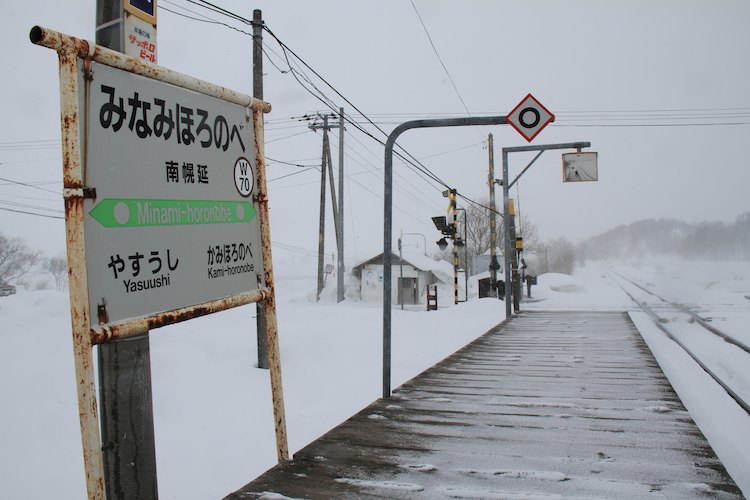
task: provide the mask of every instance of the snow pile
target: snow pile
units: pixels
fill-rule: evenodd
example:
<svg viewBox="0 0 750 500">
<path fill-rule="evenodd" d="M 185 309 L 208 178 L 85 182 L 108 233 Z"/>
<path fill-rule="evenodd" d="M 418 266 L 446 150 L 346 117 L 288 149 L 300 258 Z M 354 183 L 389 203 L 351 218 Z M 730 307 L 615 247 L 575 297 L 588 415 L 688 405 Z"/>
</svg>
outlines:
<svg viewBox="0 0 750 500">
<path fill-rule="evenodd" d="M 153 331 L 151 337 L 152 370 L 160 499 L 216 499 L 238 488 L 275 464 L 276 457 L 268 371 L 256 369 L 255 305 L 251 305 Z M 85 494 L 67 292 L 21 291 L 17 295 L 0 298 L 0 390 L 5 410 L 0 418 L 0 468 L 6 471 L 0 489 L 2 498 L 47 498 L 51 490 L 59 498 L 85 498 Z M 381 396 L 382 304 L 349 300 L 335 303 L 335 279 L 330 278 L 322 302 L 314 302 L 315 278 L 307 263 L 287 259 L 277 267 L 277 299 L 283 379 L 290 452 L 294 452 Z M 454 306 L 451 290 L 441 291 L 439 311 L 393 309 L 393 387 L 398 386 L 504 320 L 504 303 L 494 298 L 476 300 L 476 281 L 472 279 L 470 301 Z M 750 494 L 750 477 L 743 473 L 750 468 L 750 420 L 698 374 L 695 367 L 645 316 L 634 314 L 637 324 L 698 424 L 744 492 Z M 715 264 L 656 262 L 620 269 L 657 287 L 664 286 L 689 305 L 700 303 L 702 314 L 722 329 L 749 331 L 750 266 L 746 263 Z M 633 303 L 609 277 L 607 265 L 591 265 L 571 275 L 547 274 L 539 276 L 539 285 L 532 288 L 532 299 L 521 302 L 521 309 L 635 309 Z M 513 491 L 445 491 L 447 496 L 514 498 Z M 375 490 L 407 493 L 414 484 L 369 484 Z M 430 473 L 429 463 L 404 466 Z M 473 469 L 473 474 L 522 473 Z M 554 471 L 543 477 L 549 481 L 564 479 Z M 641 411 L 664 411 L 668 408 L 650 407 Z M 555 401 L 542 402 L 554 408 Z"/>
<path fill-rule="evenodd" d="M 152 331 L 150 337 L 159 498 L 180 500 L 219 498 L 245 484 L 275 464 L 276 456 L 268 371 L 256 369 L 255 305 L 250 305 Z M 7 472 L 0 487 L 0 498 L 46 498 L 52 490 L 58 498 L 85 498 L 85 489 L 67 292 L 41 291 L 0 298 L 0 390 L 5 410 L 0 418 L 0 466 Z M 278 320 L 289 443 L 292 454 L 382 395 L 382 303 L 328 300 L 317 303 L 308 299 L 317 284 L 311 273 L 290 263 L 277 273 Z M 392 345 L 392 378 L 394 388 L 501 322 L 505 313 L 498 301 L 477 300 L 456 306 L 443 298 L 439 312 L 393 310 Z M 323 294 L 335 294 L 334 280 Z"/>
</svg>

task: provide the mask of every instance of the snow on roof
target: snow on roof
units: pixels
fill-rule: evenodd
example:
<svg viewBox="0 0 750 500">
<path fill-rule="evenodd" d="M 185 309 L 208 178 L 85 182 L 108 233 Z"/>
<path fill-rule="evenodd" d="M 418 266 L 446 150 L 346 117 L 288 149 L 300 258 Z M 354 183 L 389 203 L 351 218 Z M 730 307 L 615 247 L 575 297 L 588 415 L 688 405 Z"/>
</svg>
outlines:
<svg viewBox="0 0 750 500">
<path fill-rule="evenodd" d="M 453 279 L 453 266 L 449 263 L 445 261 L 436 261 L 431 257 L 427 256 L 422 253 L 411 251 L 403 251 L 403 261 L 411 265 L 415 268 L 421 271 L 428 271 L 433 273 L 439 280 L 450 283 Z M 377 255 L 365 260 L 353 267 L 355 269 L 363 267 L 367 264 L 376 262 L 381 264 L 383 254 L 382 252 Z M 398 253 L 393 251 L 393 266 L 397 265 L 398 261 Z"/>
</svg>

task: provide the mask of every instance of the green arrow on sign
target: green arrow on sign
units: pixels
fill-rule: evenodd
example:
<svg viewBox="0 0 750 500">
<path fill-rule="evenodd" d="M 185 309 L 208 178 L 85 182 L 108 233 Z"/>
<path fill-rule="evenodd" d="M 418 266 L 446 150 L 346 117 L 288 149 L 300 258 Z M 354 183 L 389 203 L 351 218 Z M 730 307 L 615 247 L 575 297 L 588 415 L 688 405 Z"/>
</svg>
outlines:
<svg viewBox="0 0 750 500">
<path fill-rule="evenodd" d="M 248 201 L 175 200 L 145 199 L 102 199 L 88 214 L 104 226 L 108 228 L 217 224 L 246 223 L 250 222 L 257 213 L 252 204 Z"/>
</svg>

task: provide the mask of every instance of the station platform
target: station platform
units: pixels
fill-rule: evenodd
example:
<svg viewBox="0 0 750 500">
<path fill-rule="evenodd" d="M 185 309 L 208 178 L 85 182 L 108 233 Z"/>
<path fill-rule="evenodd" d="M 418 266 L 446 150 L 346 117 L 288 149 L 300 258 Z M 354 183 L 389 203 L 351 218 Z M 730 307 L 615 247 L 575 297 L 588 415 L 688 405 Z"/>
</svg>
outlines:
<svg viewBox="0 0 750 500">
<path fill-rule="evenodd" d="M 595 498 L 620 499 L 649 498 L 744 498 L 683 406 L 626 312 L 524 312 L 506 321 L 394 391 L 391 399 L 380 399 L 295 454 L 291 462 L 279 464 L 226 499 L 269 498 Z"/>
</svg>

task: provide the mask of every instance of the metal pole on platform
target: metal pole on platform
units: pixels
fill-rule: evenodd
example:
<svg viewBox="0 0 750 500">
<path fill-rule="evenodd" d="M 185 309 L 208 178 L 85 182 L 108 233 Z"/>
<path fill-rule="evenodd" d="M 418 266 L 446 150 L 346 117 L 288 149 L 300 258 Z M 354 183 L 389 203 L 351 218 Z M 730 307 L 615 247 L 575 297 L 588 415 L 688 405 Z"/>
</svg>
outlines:
<svg viewBox="0 0 750 500">
<path fill-rule="evenodd" d="M 454 304 L 459 304 L 458 291 L 458 280 L 459 258 L 457 242 L 458 240 L 458 230 L 457 213 L 456 198 L 457 194 L 455 189 L 449 190 L 450 208 L 452 215 L 451 228 L 452 226 L 452 255 L 454 275 Z"/>
<path fill-rule="evenodd" d="M 382 393 L 384 398 L 390 397 L 391 391 L 391 331 L 392 279 L 392 211 L 393 167 L 393 151 L 397 138 L 407 130 L 417 128 L 502 125 L 507 124 L 506 116 L 495 116 L 491 117 L 471 117 L 446 119 L 416 120 L 402 123 L 393 130 L 386 141 L 384 159 L 384 242 L 383 263 L 384 267 L 383 314 L 383 381 Z"/>
<path fill-rule="evenodd" d="M 509 200 L 508 175 L 508 153 L 504 147 L 502 153 L 502 169 L 503 213 L 504 220 L 503 229 L 503 242 L 504 264 L 505 288 L 504 292 L 505 312 L 506 319 L 512 315 L 511 294 L 511 264 L 509 226 L 510 215 Z"/>
<path fill-rule="evenodd" d="M 490 247 L 491 257 L 489 266 L 490 272 L 490 281 L 492 285 L 493 293 L 497 298 L 497 270 L 499 266 L 496 253 L 497 241 L 496 218 L 495 199 L 495 181 L 494 158 L 494 147 L 493 136 L 490 132 L 488 136 L 489 166 L 488 178 L 490 202 Z"/>
<path fill-rule="evenodd" d="M 511 243 L 509 227 L 509 190 L 546 150 L 569 149 L 579 149 L 591 146 L 590 142 L 574 142 L 572 143 L 562 143 L 531 146 L 507 147 L 502 149 L 503 173 L 502 183 L 503 193 L 504 215 L 504 242 L 505 286 L 506 318 L 511 317 L 511 307 L 510 303 L 511 297 L 511 251 L 516 252 L 511 249 Z M 537 151 L 538 153 L 513 181 L 509 181 L 508 168 L 508 154 L 512 152 L 530 152 Z M 515 246 L 515 238 L 512 243 Z"/>
</svg>

